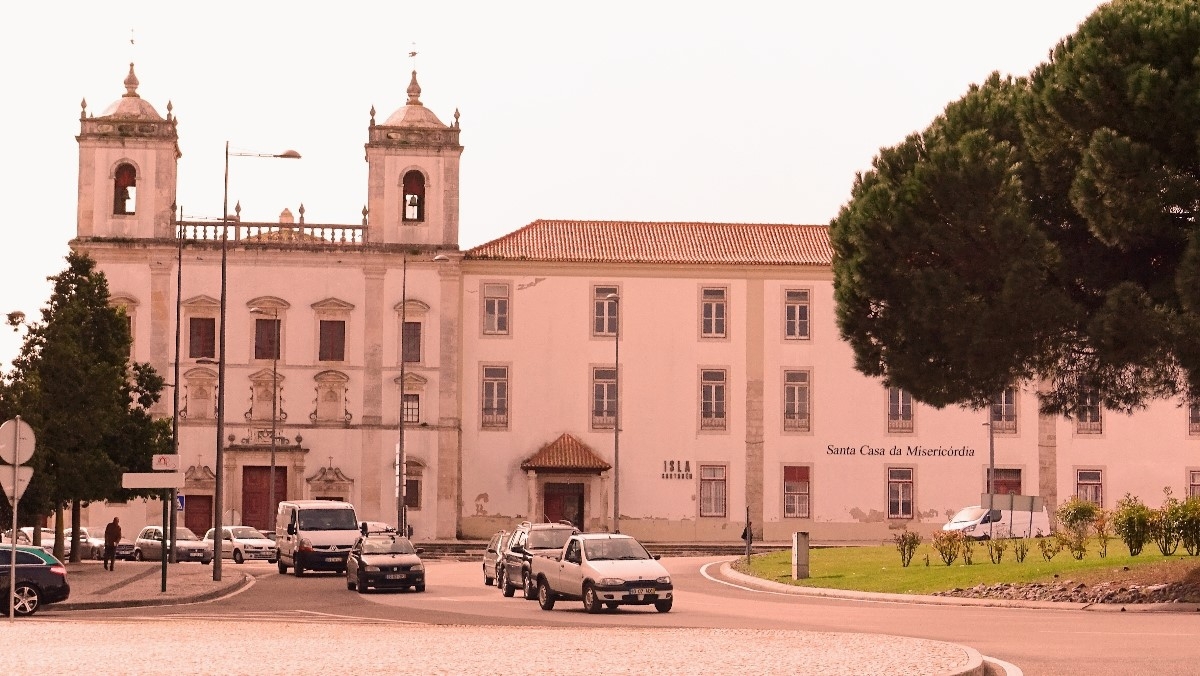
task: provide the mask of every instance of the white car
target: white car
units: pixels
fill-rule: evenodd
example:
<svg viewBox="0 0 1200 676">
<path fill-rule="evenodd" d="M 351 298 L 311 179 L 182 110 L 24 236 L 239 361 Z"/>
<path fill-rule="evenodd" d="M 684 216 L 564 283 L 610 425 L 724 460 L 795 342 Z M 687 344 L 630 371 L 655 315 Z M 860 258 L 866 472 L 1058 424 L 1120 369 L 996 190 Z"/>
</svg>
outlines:
<svg viewBox="0 0 1200 676">
<path fill-rule="evenodd" d="M 653 605 L 658 612 L 669 612 L 673 604 L 673 587 L 671 577 L 655 555 L 651 555 L 637 540 L 627 535 L 600 533 L 571 535 L 560 553 L 533 555 L 531 562 L 531 572 L 536 582 L 540 607 L 550 611 L 558 598 L 581 599 L 586 612 L 595 613 L 605 609 L 612 610 L 621 605 Z"/>
<path fill-rule="evenodd" d="M 268 538 L 258 530 L 248 526 L 223 526 L 224 536 L 222 547 L 222 559 L 232 559 L 236 564 L 241 564 L 248 560 L 263 560 L 272 563 L 276 562 L 276 546 L 274 541 Z M 204 539 L 209 542 L 213 542 L 214 534 L 214 529 L 209 528 Z"/>
<path fill-rule="evenodd" d="M 1019 538 L 1038 537 L 1050 534 L 1049 516 L 1045 509 L 1036 512 L 1006 509 L 988 509 L 975 505 L 960 509 L 942 529 L 946 531 L 959 531 L 966 537 L 978 540 L 984 540 L 992 538 Z"/>
</svg>

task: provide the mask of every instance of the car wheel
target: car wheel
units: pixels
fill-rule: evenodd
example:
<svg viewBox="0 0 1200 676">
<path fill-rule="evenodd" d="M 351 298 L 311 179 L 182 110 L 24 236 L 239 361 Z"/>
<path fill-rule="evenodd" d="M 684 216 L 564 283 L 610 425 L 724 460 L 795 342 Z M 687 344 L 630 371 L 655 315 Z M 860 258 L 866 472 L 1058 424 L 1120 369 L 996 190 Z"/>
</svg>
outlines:
<svg viewBox="0 0 1200 676">
<path fill-rule="evenodd" d="M 538 580 L 538 602 L 542 610 L 552 610 L 555 603 L 555 599 L 554 595 L 545 579 Z"/>
<path fill-rule="evenodd" d="M 210 565 L 212 560 L 211 558 L 206 558 L 202 559 L 202 565 Z"/>
<path fill-rule="evenodd" d="M 40 594 L 37 588 L 25 583 L 20 583 L 15 587 L 13 599 L 13 611 L 16 616 L 29 616 L 34 614 L 40 606 Z"/>
<path fill-rule="evenodd" d="M 525 600 L 536 600 L 538 597 L 538 590 L 536 584 L 528 571 L 523 571 L 523 592 Z"/>
<path fill-rule="evenodd" d="M 364 583 L 362 579 L 358 579 L 355 584 L 357 590 L 359 594 L 365 594 L 367 591 L 367 587 Z"/>
<path fill-rule="evenodd" d="M 304 568 L 297 559 L 294 568 L 294 577 L 302 577 L 304 574 Z"/>
<path fill-rule="evenodd" d="M 494 577 L 488 575 L 487 569 L 487 565 L 485 563 L 483 567 L 484 580 L 486 586 L 492 586 L 494 583 Z"/>
<path fill-rule="evenodd" d="M 244 558 L 240 550 L 235 549 L 233 553 L 233 561 L 237 564 L 244 564 Z"/>
<path fill-rule="evenodd" d="M 607 611 L 615 611 L 619 604 L 614 602 L 606 602 L 605 607 Z"/>
<path fill-rule="evenodd" d="M 584 587 L 582 600 L 585 611 L 592 614 L 599 613 L 602 607 L 595 590 L 591 584 L 588 584 Z"/>
<path fill-rule="evenodd" d="M 508 576 L 506 570 L 507 569 L 502 569 L 500 573 L 499 583 L 498 583 L 502 591 L 504 597 L 512 597 L 515 592 L 515 587 L 509 584 Z"/>
<path fill-rule="evenodd" d="M 415 591 L 418 592 L 425 592 L 426 587 L 424 583 L 420 583 L 415 586 Z"/>
<path fill-rule="evenodd" d="M 133 556 L 133 560 L 139 562 L 144 560 L 141 550 L 135 550 Z"/>
<path fill-rule="evenodd" d="M 356 586 L 355 581 L 354 583 L 353 578 L 347 575 L 346 580 L 346 588 L 349 590 L 355 590 Z"/>
<path fill-rule="evenodd" d="M 672 607 L 672 603 L 673 599 L 667 598 L 669 599 L 664 599 L 655 601 L 654 605 L 657 611 L 661 613 L 665 613 L 670 611 Z"/>
<path fill-rule="evenodd" d="M 277 558 L 276 563 L 279 574 L 287 574 L 287 566 L 283 563 L 281 559 Z"/>
</svg>

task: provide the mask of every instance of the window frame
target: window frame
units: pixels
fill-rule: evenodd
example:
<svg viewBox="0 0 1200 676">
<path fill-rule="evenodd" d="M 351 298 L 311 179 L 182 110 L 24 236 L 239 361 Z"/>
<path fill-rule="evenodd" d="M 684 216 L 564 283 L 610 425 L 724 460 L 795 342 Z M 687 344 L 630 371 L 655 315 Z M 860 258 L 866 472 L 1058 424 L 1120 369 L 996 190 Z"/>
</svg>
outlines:
<svg viewBox="0 0 1200 676">
<path fill-rule="evenodd" d="M 902 387 L 888 387 L 887 429 L 888 433 L 897 434 L 912 434 L 915 430 L 915 407 L 910 393 Z"/>
<path fill-rule="evenodd" d="M 781 478 L 782 511 L 784 519 L 811 519 L 812 466 L 804 464 L 787 464 L 782 467 Z M 789 470 L 802 470 L 803 478 L 797 478 L 789 482 Z M 795 496 L 795 500 L 789 500 L 790 496 Z M 789 484 L 795 485 L 789 488 Z"/>
<path fill-rule="evenodd" d="M 812 295 L 812 290 L 808 288 L 784 288 L 783 293 L 783 336 L 785 340 L 794 341 L 811 341 Z M 791 298 L 793 294 L 803 294 L 803 298 Z M 796 317 L 791 317 L 794 308 Z"/>
<path fill-rule="evenodd" d="M 201 359 L 216 359 L 217 347 L 217 319 L 215 316 L 201 315 L 190 315 L 188 318 L 188 343 L 187 350 L 188 358 L 192 360 Z M 199 322 L 207 322 L 211 323 L 211 336 L 206 338 L 211 338 L 210 352 L 206 354 L 200 354 L 197 350 L 197 333 L 195 329 Z"/>
<path fill-rule="evenodd" d="M 481 366 L 480 377 L 480 402 L 481 428 L 497 430 L 508 428 L 511 415 L 511 368 L 505 364 L 486 364 Z M 498 395 L 495 389 L 502 386 L 503 392 Z M 494 372 L 489 376 L 489 370 Z M 489 393 L 489 383 L 492 389 Z"/>
<path fill-rule="evenodd" d="M 254 324 L 252 353 L 254 361 L 282 361 L 282 344 L 284 339 L 283 330 L 283 314 L 277 311 L 277 315 L 264 317 L 258 316 L 253 316 Z M 262 327 L 275 323 L 275 331 L 263 334 Z M 273 343 L 274 355 L 268 352 Z"/>
<path fill-rule="evenodd" d="M 887 477 L 887 519 L 892 520 L 911 520 L 915 518 L 915 468 L 911 466 L 904 466 L 892 467 L 886 467 Z M 907 479 L 903 476 L 907 471 Z"/>
<path fill-rule="evenodd" d="M 700 288 L 699 301 L 699 335 L 702 340 L 723 340 L 728 338 L 729 286 L 704 286 Z"/>
<path fill-rule="evenodd" d="M 1104 472 L 1103 468 L 1088 467 L 1075 469 L 1075 496 L 1103 508 L 1104 488 Z M 1095 474 L 1094 479 L 1092 476 L 1084 477 L 1085 473 L 1090 475 Z M 1095 494 L 1094 500 L 1090 494 Z"/>
<path fill-rule="evenodd" d="M 619 375 L 615 366 L 593 366 L 591 384 L 591 405 L 590 409 L 591 430 L 611 430 L 615 427 L 619 412 Z M 602 373 L 606 376 L 611 373 L 611 377 L 602 377 Z M 599 391 L 604 388 L 603 394 Z"/>
<path fill-rule="evenodd" d="M 697 505 L 699 516 L 703 518 L 726 518 L 728 514 L 728 465 L 721 463 L 698 463 L 697 474 L 699 484 Z M 719 470 L 720 476 L 706 476 L 706 470 Z M 715 504 L 706 504 L 715 501 L 720 501 L 719 510 Z M 714 489 L 718 493 L 713 493 Z"/>
<path fill-rule="evenodd" d="M 1200 469 L 1188 469 L 1187 474 L 1188 479 L 1187 490 L 1187 497 L 1200 497 Z"/>
<path fill-rule="evenodd" d="M 797 433 L 806 433 L 812 431 L 812 369 L 785 369 L 783 373 L 782 414 L 782 427 L 784 432 Z M 800 411 L 799 399 L 801 398 L 798 393 L 803 390 L 803 412 Z M 792 377 L 803 375 L 803 383 L 793 382 Z M 797 393 L 795 397 L 796 402 L 793 402 L 793 392 Z"/>
<path fill-rule="evenodd" d="M 615 338 L 619 332 L 621 290 L 618 284 L 593 284 L 592 291 L 591 336 L 599 338 Z M 616 295 L 615 299 L 606 298 L 609 294 Z"/>
<path fill-rule="evenodd" d="M 401 335 L 400 340 L 400 358 L 407 364 L 423 364 L 424 348 L 424 322 L 420 320 L 410 320 L 406 317 L 400 326 Z M 409 334 L 415 332 L 415 337 Z"/>
<path fill-rule="evenodd" d="M 1016 434 L 1018 430 L 1018 420 L 1017 391 L 1015 387 L 1008 387 L 996 395 L 996 399 L 989 408 L 990 413 L 989 422 L 994 434 Z"/>
<path fill-rule="evenodd" d="M 1022 468 L 1006 467 L 994 467 L 996 489 L 1007 488 L 1011 486 L 1015 483 L 1016 491 L 995 490 L 995 494 L 1012 494 L 1021 495 L 1024 481 L 1024 474 Z M 989 467 L 983 467 L 983 493 L 989 493 Z"/>
<path fill-rule="evenodd" d="M 346 340 L 348 324 L 347 319 L 328 317 L 318 317 L 318 350 L 317 361 L 327 363 L 342 363 L 346 361 Z M 326 325 L 332 326 L 340 323 L 341 333 L 327 352 L 326 333 Z M 341 353 L 338 357 L 328 356 L 336 351 Z"/>
<path fill-rule="evenodd" d="M 419 424 L 421 420 L 421 397 L 420 393 L 415 393 L 401 392 L 401 402 L 402 420 L 404 424 Z"/>
<path fill-rule="evenodd" d="M 511 286 L 508 282 L 500 282 L 481 282 L 480 288 L 481 302 L 481 333 L 485 336 L 510 336 L 512 303 Z M 503 295 L 496 292 L 502 289 Z"/>
<path fill-rule="evenodd" d="M 728 369 L 722 368 L 701 368 L 699 375 L 699 429 L 703 432 L 723 432 L 728 430 Z M 708 377 L 720 374 L 720 380 Z"/>
<path fill-rule="evenodd" d="M 1089 435 L 1096 435 L 1103 434 L 1103 409 L 1098 388 L 1091 386 L 1085 386 L 1081 396 L 1081 402 L 1076 419 L 1075 430 L 1076 434 Z"/>
</svg>

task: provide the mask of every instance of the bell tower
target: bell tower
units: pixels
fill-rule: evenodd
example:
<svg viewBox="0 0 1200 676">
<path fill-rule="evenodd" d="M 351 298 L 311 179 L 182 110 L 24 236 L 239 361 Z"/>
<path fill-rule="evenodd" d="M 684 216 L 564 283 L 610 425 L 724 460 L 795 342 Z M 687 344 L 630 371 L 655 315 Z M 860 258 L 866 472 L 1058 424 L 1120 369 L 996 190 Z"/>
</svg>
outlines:
<svg viewBox="0 0 1200 676">
<path fill-rule="evenodd" d="M 368 191 L 366 240 L 375 243 L 419 244 L 457 249 L 459 224 L 459 170 L 462 147 L 459 143 L 459 113 L 455 111 L 453 125 L 445 125 L 420 102 L 421 89 L 414 69 L 408 89 L 406 105 L 395 112 L 382 124 L 376 124 L 375 111 L 372 106 L 368 141 L 365 145 L 368 168 Z"/>
<path fill-rule="evenodd" d="M 172 116 L 172 104 L 168 102 L 166 119 L 137 94 L 138 80 L 131 62 L 128 75 L 124 81 L 126 93 L 98 116 L 88 116 L 86 99 L 81 104 L 81 134 L 76 138 L 79 145 L 77 237 L 117 238 L 172 238 L 173 206 L 177 183 L 177 163 L 181 155 L 178 144 L 177 119 Z"/>
</svg>

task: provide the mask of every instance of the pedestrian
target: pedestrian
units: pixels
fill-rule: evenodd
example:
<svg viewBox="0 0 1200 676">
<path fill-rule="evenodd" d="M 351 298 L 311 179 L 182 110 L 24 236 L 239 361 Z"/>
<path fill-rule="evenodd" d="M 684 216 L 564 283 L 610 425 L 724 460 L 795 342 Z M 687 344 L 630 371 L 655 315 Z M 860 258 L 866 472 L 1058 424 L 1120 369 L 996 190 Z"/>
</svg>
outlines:
<svg viewBox="0 0 1200 676">
<path fill-rule="evenodd" d="M 103 559 L 105 569 L 110 571 L 114 570 L 116 548 L 122 537 L 122 533 L 118 517 L 114 517 L 113 521 L 106 526 L 104 538 L 105 539 Z"/>
</svg>

